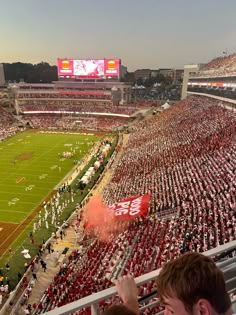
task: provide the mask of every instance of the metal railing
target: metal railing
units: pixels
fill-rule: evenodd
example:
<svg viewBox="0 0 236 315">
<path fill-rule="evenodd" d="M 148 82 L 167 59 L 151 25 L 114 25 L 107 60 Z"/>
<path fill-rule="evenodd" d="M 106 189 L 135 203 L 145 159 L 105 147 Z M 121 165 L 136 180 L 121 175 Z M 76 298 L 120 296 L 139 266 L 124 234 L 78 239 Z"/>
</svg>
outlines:
<svg viewBox="0 0 236 315">
<path fill-rule="evenodd" d="M 72 314 L 72 313 L 80 310 L 89 306 L 91 307 L 91 315 L 99 315 L 99 309 L 98 305 L 100 301 L 109 299 L 113 296 L 117 295 L 116 287 L 111 287 L 111 288 L 98 292 L 86 297 L 74 302 L 68 304 L 64 306 L 56 308 L 52 310 L 43 314 L 50 315 L 61 315 Z M 236 240 L 205 252 L 203 254 L 210 257 L 214 258 L 220 255 L 225 252 L 231 251 L 235 249 L 236 251 Z M 162 269 L 159 269 L 143 275 L 134 279 L 138 287 L 139 286 L 150 281 L 156 279 Z M 153 301 L 149 304 L 148 304 L 141 308 L 141 310 L 148 307 L 155 305 L 158 301 L 154 302 Z M 236 285 L 233 291 L 232 289 L 230 293 L 236 293 Z M 225 266 L 225 264 L 219 263 L 218 264 L 219 267 Z M 236 278 L 234 277 L 228 280 L 232 282 Z M 235 301 L 233 301 L 233 302 L 235 306 Z M 163 314 L 162 312 L 157 314 Z"/>
</svg>

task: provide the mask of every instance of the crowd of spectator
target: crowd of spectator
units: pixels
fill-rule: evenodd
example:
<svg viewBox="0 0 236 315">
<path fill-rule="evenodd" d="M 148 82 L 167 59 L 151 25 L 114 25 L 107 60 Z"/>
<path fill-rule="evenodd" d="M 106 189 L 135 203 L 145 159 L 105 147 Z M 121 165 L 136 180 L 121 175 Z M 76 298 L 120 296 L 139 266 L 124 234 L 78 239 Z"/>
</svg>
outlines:
<svg viewBox="0 0 236 315">
<path fill-rule="evenodd" d="M 232 88 L 224 89 L 226 88 L 207 88 L 206 90 L 206 87 L 188 87 L 188 91 L 194 92 L 205 93 L 207 94 L 219 96 L 224 98 L 228 98 L 232 100 L 236 100 L 236 91 Z M 236 104 L 232 104 L 232 106 L 236 108 Z"/>
<path fill-rule="evenodd" d="M 116 106 L 103 100 L 103 101 L 62 101 L 53 100 L 44 102 L 40 100 L 24 100 L 19 103 L 20 112 L 23 116 L 24 120 L 30 122 L 32 127 L 42 129 L 80 129 L 106 130 L 108 131 L 117 129 L 126 126 L 130 121 L 129 117 L 117 117 L 111 115 L 121 114 L 129 116 L 135 113 L 137 109 L 135 106 Z"/>
<path fill-rule="evenodd" d="M 66 102 L 48 101 L 44 103 L 40 101 L 23 101 L 25 102 L 20 104 L 20 109 L 22 113 L 29 111 L 44 111 L 42 112 L 55 111 L 64 113 L 67 112 L 75 112 L 80 113 L 78 112 L 101 113 L 107 113 L 120 114 L 131 115 L 137 110 L 135 107 L 121 106 L 113 106 L 111 104 L 104 102 L 81 102 L 76 102 L 76 105 L 72 102 Z"/>
<path fill-rule="evenodd" d="M 147 216 L 135 220 L 128 225 L 119 222 L 124 231 L 118 234 L 111 234 L 106 243 L 94 239 L 83 255 L 75 251 L 71 254 L 67 263 L 62 267 L 45 293 L 43 298 L 37 307 L 37 314 L 68 303 L 106 288 L 112 285 L 111 280 L 127 272 L 131 273 L 136 277 L 161 267 L 164 263 L 188 251 L 202 252 L 235 239 L 236 231 L 236 113 L 219 105 L 217 100 L 198 97 L 193 97 L 179 103 L 162 113 L 142 122 L 134 127 L 127 146 L 119 162 L 113 164 L 113 176 L 103 194 L 104 202 L 109 205 L 131 196 L 151 193 L 151 198 Z M 153 282 L 140 287 L 140 295 L 149 293 L 152 289 Z M 102 301 L 99 306 L 102 310 L 110 305 L 111 301 Z M 75 314 L 89 314 L 89 310 L 85 309 Z M 150 314 L 151 310 L 146 310 L 145 314 Z M 161 309 L 157 307 L 156 312 Z"/>
<path fill-rule="evenodd" d="M 88 100 L 86 99 L 95 100 L 100 100 L 98 99 L 105 100 L 111 100 L 111 94 L 107 94 L 99 92 L 95 92 L 89 93 L 84 91 L 84 92 L 80 94 L 75 92 L 74 94 L 70 93 L 66 94 L 67 93 L 59 93 L 47 92 L 43 93 L 31 92 L 26 93 L 26 92 L 17 94 L 18 99 L 34 99 L 32 100 L 39 99 L 73 99 L 77 100 L 78 99 L 82 100 L 80 99 Z"/>
<path fill-rule="evenodd" d="M 199 72 L 197 74 L 191 75 L 194 76 L 201 76 L 208 77 L 220 75 L 220 76 L 225 75 L 229 75 L 236 74 L 236 55 L 235 53 L 230 55 L 216 58 L 207 64 L 201 67 Z"/>
<path fill-rule="evenodd" d="M 0 106 L 0 141 L 1 141 L 16 133 L 19 129 L 18 126 L 17 121 L 11 113 L 4 108 Z"/>
<path fill-rule="evenodd" d="M 34 128 L 38 129 L 51 130 L 53 129 L 58 130 L 88 130 L 109 131 L 116 130 L 120 128 L 123 128 L 129 124 L 130 119 L 125 117 L 95 116 L 91 117 L 90 115 L 77 116 L 73 116 L 65 115 L 62 117 L 59 115 L 40 115 L 26 114 L 24 116 L 24 120 L 31 123 L 29 124 Z"/>
<path fill-rule="evenodd" d="M 5 90 L 0 90 L 0 105 L 2 105 L 6 104 L 9 99 L 8 92 Z"/>
</svg>

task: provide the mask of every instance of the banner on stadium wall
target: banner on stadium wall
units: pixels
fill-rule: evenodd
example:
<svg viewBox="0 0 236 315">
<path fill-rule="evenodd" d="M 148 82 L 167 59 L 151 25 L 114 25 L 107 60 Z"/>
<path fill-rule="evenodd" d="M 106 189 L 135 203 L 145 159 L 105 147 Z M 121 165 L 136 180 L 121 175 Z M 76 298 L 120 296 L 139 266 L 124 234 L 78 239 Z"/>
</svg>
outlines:
<svg viewBox="0 0 236 315">
<path fill-rule="evenodd" d="M 131 197 L 124 200 L 111 206 L 111 208 L 114 212 L 114 216 L 116 220 L 130 220 L 147 214 L 148 207 L 150 198 L 150 194 L 146 194 L 144 195 L 135 197 Z"/>
</svg>

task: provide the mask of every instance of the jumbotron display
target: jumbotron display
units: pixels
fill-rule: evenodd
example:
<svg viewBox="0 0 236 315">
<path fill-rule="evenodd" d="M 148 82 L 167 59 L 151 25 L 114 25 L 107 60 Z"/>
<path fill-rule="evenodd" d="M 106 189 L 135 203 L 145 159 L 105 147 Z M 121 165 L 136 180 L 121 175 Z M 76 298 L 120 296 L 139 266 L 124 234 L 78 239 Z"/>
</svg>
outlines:
<svg viewBox="0 0 236 315">
<path fill-rule="evenodd" d="M 108 79 L 111 78 L 118 79 L 120 71 L 120 59 L 64 59 L 58 58 L 58 78 L 71 78 L 78 79 L 89 78 L 93 79 L 100 78 Z"/>
</svg>

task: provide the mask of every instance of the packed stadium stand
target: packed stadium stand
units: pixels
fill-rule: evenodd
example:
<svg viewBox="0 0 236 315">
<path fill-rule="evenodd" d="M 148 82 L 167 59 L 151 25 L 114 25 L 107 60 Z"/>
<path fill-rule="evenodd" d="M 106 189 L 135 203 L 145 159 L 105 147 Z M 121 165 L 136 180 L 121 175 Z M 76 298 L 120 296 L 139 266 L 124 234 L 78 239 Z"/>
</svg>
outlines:
<svg viewBox="0 0 236 315">
<path fill-rule="evenodd" d="M 132 122 L 134 115 L 137 111 L 137 107 L 130 102 L 130 95 L 131 91 L 130 86 L 119 82 L 99 83 L 95 84 L 70 82 L 58 82 L 46 85 L 40 84 L 12 84 L 10 87 L 14 95 L 16 112 L 23 120 L 34 128 L 52 129 L 50 128 L 81 129 L 88 129 L 101 130 L 113 130 L 127 126 L 129 122 Z"/>
<path fill-rule="evenodd" d="M 109 165 L 110 178 L 102 191 L 102 198 L 105 205 L 109 206 L 133 196 L 150 195 L 149 207 L 146 214 L 130 221 L 117 221 L 108 233 L 106 241 L 100 239 L 104 231 L 98 226 L 88 231 L 84 218 L 86 203 L 76 209 L 76 219 L 70 227 L 80 234 L 78 247 L 65 256 L 51 282 L 41 293 L 39 298 L 31 298 L 35 283 L 21 280 L 23 303 L 18 303 L 17 308 L 10 308 L 9 314 L 24 314 L 26 308 L 33 314 L 41 314 L 55 310 L 50 314 L 97 314 L 119 300 L 112 286 L 113 279 L 130 272 L 137 279 L 144 277 L 145 281 L 138 280 L 139 286 L 139 297 L 145 296 L 153 291 L 154 279 L 158 274 L 157 270 L 167 262 L 189 251 L 206 253 L 216 259 L 226 278 L 228 292 L 235 301 L 236 289 L 235 268 L 236 246 L 236 115 L 234 102 L 226 102 L 222 99 L 209 97 L 205 94 L 213 94 L 229 92 L 225 84 L 236 84 L 235 55 L 215 59 L 190 78 L 188 92 L 205 93 L 204 96 L 192 95 L 167 109 L 145 118 L 137 123 L 133 120 L 136 109 L 126 98 L 125 106 L 120 103 L 119 95 L 112 96 L 112 89 L 103 91 L 104 87 L 99 83 L 94 90 L 89 83 L 84 83 L 85 91 L 75 83 L 53 85 L 33 87 L 23 84 L 14 91 L 15 97 L 16 113 L 33 128 L 50 129 L 83 129 L 115 130 L 129 124 L 129 134 L 120 134 L 120 146 L 114 154 Z M 152 297 L 150 305 L 145 302 L 140 302 L 140 308 L 145 307 L 144 315 L 161 313 L 163 309 L 156 297 Z M 214 84 L 221 77 L 222 89 L 208 88 L 203 80 L 209 76 L 207 83 Z M 60 313 L 60 307 L 78 301 L 78 305 L 72 307 Z M 6 127 L 11 119 L 4 114 L 3 123 Z M 40 264 L 40 258 L 36 257 L 33 262 L 34 266 Z M 89 299 L 80 304 L 80 300 L 85 297 Z M 236 88 L 232 85 L 230 92 L 234 93 Z M 97 307 L 90 307 L 94 300 Z M 33 272 L 29 271 L 28 275 L 32 276 Z M 104 294 L 100 292 L 107 289 Z"/>
<path fill-rule="evenodd" d="M 206 77 L 223 76 L 228 75 L 233 76 L 231 75 L 236 74 L 236 54 L 231 54 L 231 55 L 220 57 L 218 57 L 214 59 L 208 63 L 202 66 L 198 74 L 193 75 L 199 77 Z"/>
<path fill-rule="evenodd" d="M 10 112 L 6 109 L 0 106 L 0 141 L 5 139 L 10 136 L 15 134 L 19 129 L 18 126 L 18 122 Z"/>
<path fill-rule="evenodd" d="M 39 302 L 34 302 L 34 314 L 40 314 L 108 288 L 112 286 L 112 280 L 122 274 L 131 273 L 137 277 L 162 267 L 164 263 L 188 251 L 204 252 L 232 241 L 236 239 L 236 145 L 235 141 L 236 131 L 236 112 L 225 108 L 223 103 L 210 98 L 194 96 L 180 102 L 164 112 L 134 126 L 127 145 L 118 163 L 113 166 L 113 175 L 109 183 L 103 192 L 103 201 L 109 205 L 131 196 L 151 194 L 151 198 L 147 215 L 131 222 L 128 226 L 124 223 L 117 223 L 120 233 L 112 233 L 106 243 L 87 234 L 83 254 L 75 250 L 69 256 L 67 262 L 63 264 Z M 153 281 L 140 286 L 140 296 L 150 293 L 153 287 Z M 101 310 L 107 307 L 114 302 L 114 298 L 99 303 Z M 161 310 L 160 305 L 153 308 L 148 308 L 145 314 L 154 314 Z M 90 314 L 90 308 L 86 308 L 73 314 Z M 76 225 L 80 226 L 83 209 Z M 94 235 L 99 236 L 99 228 Z"/>
<path fill-rule="evenodd" d="M 205 65 L 201 66 L 199 71 L 191 74 L 188 84 L 188 91 L 191 92 L 203 93 L 207 94 L 214 95 L 236 100 L 236 53 L 231 55 L 217 58 Z"/>
</svg>

